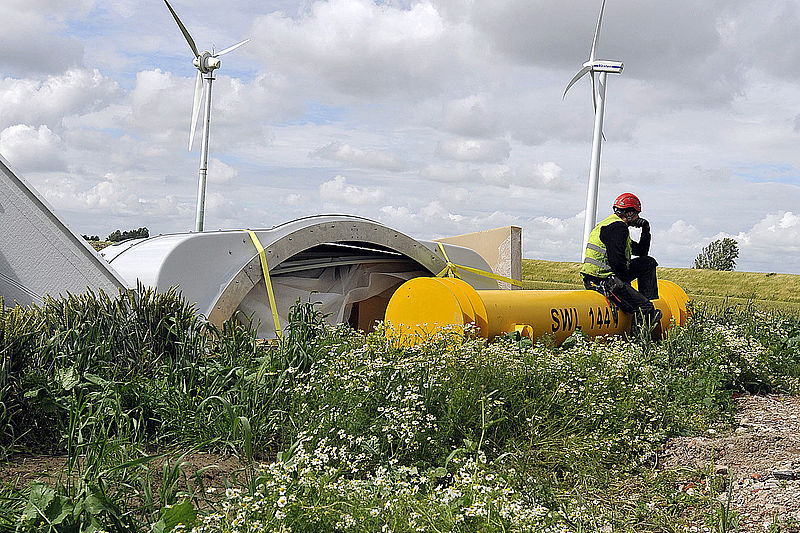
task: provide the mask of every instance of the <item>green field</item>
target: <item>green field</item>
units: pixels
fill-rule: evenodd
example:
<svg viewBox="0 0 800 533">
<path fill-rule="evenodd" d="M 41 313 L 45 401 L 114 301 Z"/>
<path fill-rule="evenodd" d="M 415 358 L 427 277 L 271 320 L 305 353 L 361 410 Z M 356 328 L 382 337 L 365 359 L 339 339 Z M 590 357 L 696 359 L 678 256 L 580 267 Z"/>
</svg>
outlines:
<svg viewBox="0 0 800 533">
<path fill-rule="evenodd" d="M 800 312 L 800 275 L 773 273 L 729 272 L 680 268 L 666 268 L 658 267 L 659 279 L 670 280 L 682 287 L 691 300 L 716 306 L 725 305 L 746 305 L 752 302 L 756 307 L 773 311 Z M 556 262 L 540 260 L 524 259 L 522 263 L 522 279 L 524 289 L 582 289 L 579 275 L 580 263 L 574 262 Z"/>
</svg>

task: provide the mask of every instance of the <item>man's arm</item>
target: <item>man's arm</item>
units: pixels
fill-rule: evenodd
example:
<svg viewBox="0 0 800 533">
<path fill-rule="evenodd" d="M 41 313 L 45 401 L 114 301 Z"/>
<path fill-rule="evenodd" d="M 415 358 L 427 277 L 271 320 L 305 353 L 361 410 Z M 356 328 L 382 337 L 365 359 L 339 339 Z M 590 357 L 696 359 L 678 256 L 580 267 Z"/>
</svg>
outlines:
<svg viewBox="0 0 800 533">
<path fill-rule="evenodd" d="M 651 242 L 651 237 L 650 224 L 646 219 L 638 218 L 632 225 L 635 227 L 641 227 L 642 230 L 639 242 L 632 241 L 632 254 L 636 256 L 646 256 L 648 255 Z"/>
</svg>

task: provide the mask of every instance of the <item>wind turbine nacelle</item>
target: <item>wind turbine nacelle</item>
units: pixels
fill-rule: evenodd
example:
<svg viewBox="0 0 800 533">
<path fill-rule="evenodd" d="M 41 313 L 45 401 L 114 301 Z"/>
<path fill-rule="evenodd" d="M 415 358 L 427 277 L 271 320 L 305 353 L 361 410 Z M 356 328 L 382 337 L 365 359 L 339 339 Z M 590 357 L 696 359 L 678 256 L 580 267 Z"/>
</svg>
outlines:
<svg viewBox="0 0 800 533">
<path fill-rule="evenodd" d="M 208 73 L 220 67 L 221 63 L 220 59 L 216 56 L 207 51 L 204 51 L 193 60 L 193 65 L 203 73 Z"/>
<path fill-rule="evenodd" d="M 602 60 L 594 60 L 588 64 L 594 72 L 603 72 L 619 74 L 623 71 L 623 63 L 618 61 Z"/>
</svg>

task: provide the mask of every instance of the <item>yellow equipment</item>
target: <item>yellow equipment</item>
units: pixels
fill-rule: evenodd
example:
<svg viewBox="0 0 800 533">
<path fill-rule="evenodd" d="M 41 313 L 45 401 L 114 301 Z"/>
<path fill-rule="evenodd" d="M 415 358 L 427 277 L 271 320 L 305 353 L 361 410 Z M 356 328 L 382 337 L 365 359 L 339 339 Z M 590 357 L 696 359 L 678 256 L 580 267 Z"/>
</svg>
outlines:
<svg viewBox="0 0 800 533">
<path fill-rule="evenodd" d="M 532 339 L 551 334 L 558 345 L 578 328 L 590 336 L 616 335 L 630 332 L 632 316 L 621 311 L 614 312 L 605 297 L 596 291 L 584 290 L 476 290 L 460 279 L 419 277 L 407 281 L 396 290 L 387 306 L 385 320 L 389 328 L 389 335 L 399 339 L 401 345 L 412 345 L 441 331 L 448 330 L 463 332 L 466 325 L 473 324 L 480 336 L 490 339 L 502 334 L 517 332 Z M 653 331 L 657 337 L 673 325 L 684 325 L 687 318 L 687 294 L 677 285 L 667 280 L 658 280 L 660 298 L 652 302 L 662 313 L 661 324 Z"/>
</svg>

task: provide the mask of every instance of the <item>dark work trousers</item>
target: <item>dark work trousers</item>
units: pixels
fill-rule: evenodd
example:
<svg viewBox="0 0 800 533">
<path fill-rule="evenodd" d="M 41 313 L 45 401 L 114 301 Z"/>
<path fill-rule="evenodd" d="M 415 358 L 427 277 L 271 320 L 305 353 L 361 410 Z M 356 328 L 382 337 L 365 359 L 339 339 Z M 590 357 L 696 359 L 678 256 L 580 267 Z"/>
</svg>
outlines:
<svg viewBox="0 0 800 533">
<path fill-rule="evenodd" d="M 657 263 L 655 259 L 649 256 L 635 257 L 630 261 L 627 278 L 619 276 L 621 280 L 629 284 L 635 279 L 638 279 L 638 292 L 648 300 L 653 300 L 658 299 L 658 289 L 656 271 Z"/>
<path fill-rule="evenodd" d="M 658 290 L 656 272 L 657 263 L 655 259 L 648 256 L 634 258 L 630 261 L 628 276 L 624 277 L 613 275 L 608 278 L 598 278 L 591 276 L 584 276 L 584 284 L 587 289 L 595 290 L 602 293 L 613 303 L 625 312 L 633 314 L 635 319 L 642 316 L 651 317 L 655 315 L 655 308 L 650 300 L 658 299 Z M 638 291 L 629 284 L 633 279 L 638 279 Z"/>
</svg>

